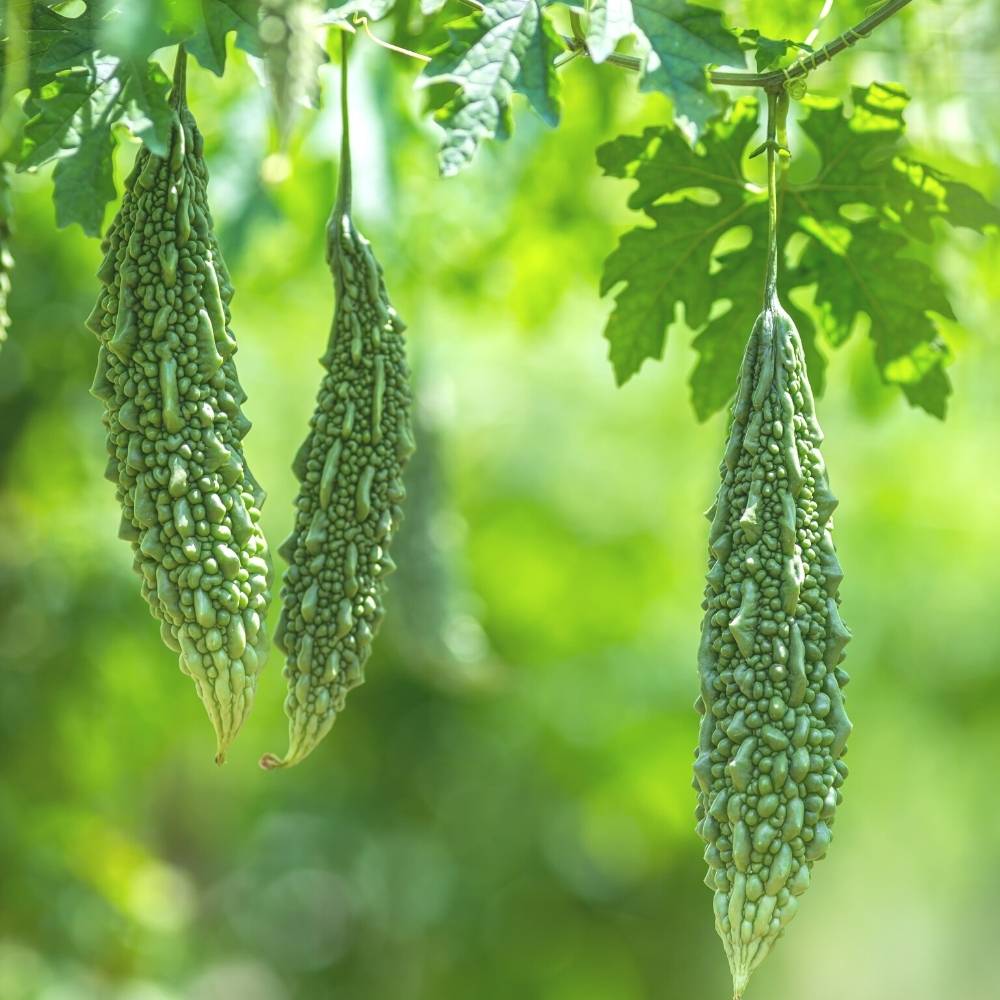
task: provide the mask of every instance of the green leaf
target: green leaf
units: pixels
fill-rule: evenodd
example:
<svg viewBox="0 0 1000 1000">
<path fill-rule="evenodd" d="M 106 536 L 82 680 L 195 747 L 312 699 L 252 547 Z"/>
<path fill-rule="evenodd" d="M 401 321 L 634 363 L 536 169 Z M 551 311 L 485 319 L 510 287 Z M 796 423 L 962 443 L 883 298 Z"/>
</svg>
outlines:
<svg viewBox="0 0 1000 1000">
<path fill-rule="evenodd" d="M 32 8 L 26 50 L 22 57 L 7 63 L 5 59 L 0 59 L 0 78 L 7 72 L 14 71 L 18 76 L 34 81 L 79 64 L 92 53 L 96 45 L 96 37 L 89 17 L 68 18 L 41 5 Z"/>
<path fill-rule="evenodd" d="M 593 0 L 589 9 L 589 20 L 586 40 L 589 53 L 594 62 L 601 63 L 614 52 L 619 41 L 635 33 L 636 27 L 631 0 Z"/>
<path fill-rule="evenodd" d="M 755 63 L 757 72 L 763 72 L 781 65 L 790 51 L 799 52 L 809 52 L 813 51 L 812 47 L 804 43 L 800 43 L 788 38 L 774 39 L 763 35 L 755 29 L 745 29 L 739 32 L 740 40 L 744 47 L 751 50 L 755 50 Z"/>
<path fill-rule="evenodd" d="M 90 64 L 61 72 L 37 94 L 30 95 L 25 103 L 25 111 L 29 118 L 25 131 L 25 142 L 19 166 L 21 170 L 37 167 L 55 158 L 70 155 L 79 144 L 79 133 L 93 128 L 105 116 L 109 103 L 106 87 L 111 89 L 112 97 L 117 95 L 116 59 L 106 58 L 102 60 L 91 60 Z"/>
<path fill-rule="evenodd" d="M 635 21 L 648 41 L 652 51 L 641 82 L 641 90 L 662 92 L 673 101 L 675 118 L 681 122 L 689 135 L 695 137 L 701 133 L 709 121 L 718 115 L 722 107 L 722 95 L 710 93 L 708 85 L 708 66 L 713 65 L 745 66 L 745 58 L 737 37 L 724 26 L 721 13 L 681 0 L 632 0 Z"/>
<path fill-rule="evenodd" d="M 57 226 L 62 228 L 77 222 L 88 236 L 99 236 L 102 230 L 106 207 L 116 196 L 113 173 L 113 160 L 114 142 L 110 129 L 101 126 L 79 132 L 77 145 L 72 154 L 60 159 L 53 172 L 55 213 Z"/>
<path fill-rule="evenodd" d="M 756 130 L 756 103 L 745 98 L 735 104 L 728 118 L 706 133 L 702 153 L 695 155 L 677 128 L 650 128 L 640 137 L 622 137 L 598 149 L 598 160 L 606 175 L 632 178 L 639 184 L 629 200 L 629 207 L 643 210 L 654 226 L 640 226 L 627 233 L 607 260 L 601 283 L 602 295 L 622 285 L 605 332 L 618 385 L 637 372 L 646 358 L 661 358 L 667 329 L 675 321 L 678 304 L 684 306 L 687 325 L 694 328 L 706 323 L 714 300 L 725 297 L 708 275 L 718 237 L 739 222 L 753 223 L 759 230 L 764 205 L 759 198 L 748 198 L 738 156 Z M 658 205 L 660 198 L 695 189 L 710 189 L 719 195 L 716 205 L 685 197 Z M 756 218 L 742 219 L 752 209 Z M 754 296 L 759 311 L 760 295 Z"/>
<path fill-rule="evenodd" d="M 36 168 L 52 160 L 58 161 L 53 174 L 57 220 L 61 227 L 77 221 L 88 235 L 99 235 L 106 204 L 115 198 L 113 179 L 114 124 L 125 122 L 157 153 L 165 156 L 169 143 L 172 112 L 167 103 L 169 81 L 158 66 L 142 61 L 122 61 L 112 56 L 90 57 L 84 65 L 61 71 L 50 80 L 34 89 L 23 106 L 27 117 L 19 170 Z"/>
<path fill-rule="evenodd" d="M 133 134 L 140 138 L 156 155 L 165 156 L 169 149 L 174 115 L 168 104 L 168 95 L 171 88 L 171 82 L 159 65 L 141 60 L 124 60 L 119 63 L 118 76 L 124 83 L 121 95 L 121 101 L 123 106 L 122 119 L 129 127 Z"/>
<path fill-rule="evenodd" d="M 114 145 L 111 129 L 122 113 L 120 102 L 122 85 L 117 75 L 118 62 L 112 56 L 90 60 L 89 65 L 61 72 L 40 93 L 30 95 L 24 106 L 29 119 L 25 127 L 25 142 L 19 169 L 33 168 L 53 159 L 60 160 L 53 174 L 57 220 L 61 227 L 77 221 L 88 235 L 99 235 L 106 203 L 115 197 L 112 156 Z"/>
<path fill-rule="evenodd" d="M 134 60 L 145 60 L 157 49 L 177 43 L 178 39 L 170 35 L 164 28 L 171 16 L 169 0 L 119 0 L 108 5 L 111 9 L 108 14 L 97 22 L 98 46 L 102 52 Z"/>
<path fill-rule="evenodd" d="M 424 87 L 448 83 L 457 89 L 434 115 L 445 134 L 440 154 L 441 172 L 446 176 L 455 174 L 469 163 L 483 139 L 509 136 L 512 94 L 518 90 L 547 123 L 556 124 L 559 113 L 557 83 L 553 59 L 562 47 L 559 37 L 547 23 L 538 0 L 492 0 L 481 14 L 463 19 L 449 26 L 449 42 L 437 52 L 418 82 Z"/>
<path fill-rule="evenodd" d="M 814 143 L 824 163 L 814 183 L 795 195 L 800 203 L 808 202 L 808 211 L 826 219 L 837 219 L 843 207 L 852 204 L 876 205 L 886 218 L 898 222 L 911 236 L 928 243 L 933 238 L 932 221 L 937 217 L 981 232 L 986 225 L 1000 225 L 1000 211 L 967 186 L 954 181 L 936 169 L 902 156 L 897 148 L 905 127 L 902 116 L 909 99 L 905 90 L 894 84 L 875 83 L 867 88 L 853 87 L 854 114 L 845 119 L 840 101 L 810 96 L 803 102 L 811 110 L 801 123 L 802 130 Z"/>
<path fill-rule="evenodd" d="M 229 34 L 235 32 L 237 45 L 252 55 L 262 55 L 258 31 L 259 0 L 178 0 L 168 5 L 168 29 L 182 39 L 188 50 L 204 68 L 219 76 L 224 74 L 226 58 L 226 42 Z"/>
<path fill-rule="evenodd" d="M 898 255 L 909 244 L 905 236 L 888 231 L 877 219 L 868 219 L 850 228 L 826 226 L 820 237 L 809 242 L 798 267 L 797 281 L 816 284 L 816 301 L 824 307 L 826 315 L 834 320 L 828 339 L 833 344 L 844 342 L 859 315 L 869 316 L 875 349 L 875 361 L 885 380 L 899 385 L 911 401 L 943 419 L 950 385 L 942 369 L 949 356 L 932 313 L 954 320 L 954 313 L 940 282 L 924 262 Z M 806 221 L 811 227 L 816 224 L 811 218 Z"/>
<path fill-rule="evenodd" d="M 533 33 L 523 56 L 519 73 L 514 85 L 515 90 L 526 97 L 531 106 L 547 125 L 553 127 L 558 126 L 560 114 L 560 84 L 554 68 L 555 57 L 565 48 L 558 33 L 546 17 L 540 16 L 538 30 Z"/>
<path fill-rule="evenodd" d="M 778 288 L 801 333 L 815 389 L 822 389 L 825 348 L 837 348 L 866 320 L 882 380 L 900 387 L 911 404 L 943 417 L 950 388 L 945 368 L 950 358 L 937 321 L 955 316 L 939 277 L 911 250 L 932 237 L 934 219 L 979 230 L 1000 224 L 1000 212 L 970 188 L 905 155 L 900 146 L 906 95 L 898 86 L 875 84 L 854 92 L 854 113 L 847 118 L 840 102 L 807 98 L 801 128 L 817 147 L 821 159 L 814 177 L 797 184 L 782 181 L 779 247 L 782 261 Z M 628 204 L 644 213 L 647 223 L 627 232 L 606 262 L 601 293 L 617 292 L 605 333 L 617 381 L 623 384 L 649 358 L 661 358 L 668 329 L 682 318 L 694 332 L 698 360 L 691 377 L 692 402 L 701 420 L 722 408 L 731 396 L 743 346 L 761 306 L 767 227 L 766 191 L 746 178 L 742 164 L 756 125 L 757 102 L 744 98 L 732 105 L 724 120 L 712 124 L 697 149 L 691 149 L 675 127 L 649 128 L 640 136 L 622 136 L 598 150 L 599 161 L 607 175 L 630 179 L 637 183 Z"/>
<path fill-rule="evenodd" d="M 690 378 L 691 400 L 698 419 L 703 420 L 724 407 L 736 388 L 740 362 L 745 346 L 743 334 L 748 336 L 761 309 L 762 273 L 760 262 L 755 256 L 740 252 L 721 255 L 716 258 L 719 265 L 718 279 L 726 294 L 728 302 L 724 311 L 713 310 L 714 315 L 692 342 L 698 357 Z M 756 236 L 760 226 L 759 218 L 754 230 Z"/>
</svg>

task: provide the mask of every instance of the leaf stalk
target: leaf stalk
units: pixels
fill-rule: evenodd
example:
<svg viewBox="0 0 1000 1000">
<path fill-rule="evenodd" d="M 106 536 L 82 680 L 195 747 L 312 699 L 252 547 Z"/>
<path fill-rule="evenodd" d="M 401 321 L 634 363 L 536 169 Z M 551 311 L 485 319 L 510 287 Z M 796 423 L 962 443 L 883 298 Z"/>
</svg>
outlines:
<svg viewBox="0 0 1000 1000">
<path fill-rule="evenodd" d="M 711 83 L 721 86 L 757 87 L 769 92 L 775 92 L 784 87 L 787 82 L 803 77 L 869 35 L 872 31 L 909 4 L 913 0 L 888 0 L 881 7 L 822 47 L 799 58 L 785 68 L 762 73 L 714 70 L 709 73 Z M 642 70 L 644 60 L 638 57 L 613 53 L 604 61 L 636 73 Z M 571 54 L 589 54 L 584 37 L 561 34 L 561 38 Z"/>
</svg>

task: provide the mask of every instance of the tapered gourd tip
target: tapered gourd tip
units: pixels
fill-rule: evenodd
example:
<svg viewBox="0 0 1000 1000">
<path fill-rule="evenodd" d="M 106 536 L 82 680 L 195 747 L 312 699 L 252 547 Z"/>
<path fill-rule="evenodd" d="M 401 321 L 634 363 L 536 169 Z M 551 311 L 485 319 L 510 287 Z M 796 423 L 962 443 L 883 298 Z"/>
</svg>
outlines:
<svg viewBox="0 0 1000 1000">
<path fill-rule="evenodd" d="M 214 757 L 214 761 L 217 766 L 221 766 L 226 763 L 227 754 L 232 741 L 236 734 L 235 732 L 230 733 L 216 732 L 217 742 L 216 753 Z"/>
<path fill-rule="evenodd" d="M 301 761 L 305 754 L 296 753 L 294 747 L 290 747 L 284 757 L 280 757 L 275 753 L 266 753 L 260 760 L 261 769 L 265 771 L 282 771 L 290 767 L 293 767 Z"/>
<path fill-rule="evenodd" d="M 733 971 L 733 1000 L 741 1000 L 747 987 L 750 977 L 750 973 L 745 971 Z"/>
<path fill-rule="evenodd" d="M 214 756 L 215 765 L 221 766 L 226 762 L 228 751 L 239 732 L 245 718 L 225 719 L 221 717 L 217 705 L 205 702 L 216 737 L 216 752 Z"/>
<path fill-rule="evenodd" d="M 304 746 L 297 742 L 292 742 L 283 758 L 273 753 L 266 753 L 259 759 L 259 764 L 262 769 L 269 771 L 289 768 L 298 764 L 308 756 L 315 744 Z"/>
</svg>

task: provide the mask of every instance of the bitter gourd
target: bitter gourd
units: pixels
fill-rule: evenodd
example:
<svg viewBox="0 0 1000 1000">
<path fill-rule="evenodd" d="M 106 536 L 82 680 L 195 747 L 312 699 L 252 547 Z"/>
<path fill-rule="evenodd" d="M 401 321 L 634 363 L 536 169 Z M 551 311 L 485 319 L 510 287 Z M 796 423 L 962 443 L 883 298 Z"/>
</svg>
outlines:
<svg viewBox="0 0 1000 1000">
<path fill-rule="evenodd" d="M 287 655 L 288 692 L 284 708 L 289 718 L 289 748 L 283 759 L 269 753 L 260 760 L 265 769 L 291 766 L 303 760 L 328 732 L 350 689 L 362 683 L 365 663 L 382 619 L 384 579 L 395 567 L 387 549 L 402 516 L 403 468 L 414 447 L 410 423 L 410 394 L 402 322 L 388 299 L 382 273 L 369 244 L 352 223 L 350 211 L 351 181 L 345 50 L 342 77 L 343 138 L 338 197 L 326 231 L 328 259 L 335 282 L 336 309 L 326 353 L 320 360 L 325 369 L 309 431 L 292 465 L 300 484 L 293 531 L 279 551 L 289 564 L 282 583 L 283 608 L 274 641 Z"/>
<path fill-rule="evenodd" d="M 11 288 L 11 274 L 15 264 L 10 245 L 11 236 L 10 219 L 11 211 L 9 185 L 9 165 L 0 161 L 0 347 L 6 341 L 10 324 L 8 309 L 8 299 Z"/>
<path fill-rule="evenodd" d="M 816 417 L 800 336 L 777 296 L 775 132 L 768 137 L 771 222 L 765 301 L 744 354 L 716 502 L 711 510 L 710 555 L 698 665 L 702 689 L 696 706 L 703 715 L 694 771 L 699 798 L 697 830 L 706 843 L 707 886 L 714 890 L 715 923 L 729 958 L 736 998 L 796 912 L 800 895 L 809 887 L 812 865 L 826 854 L 847 768 L 841 758 L 851 729 L 841 692 L 848 679 L 839 665 L 850 635 L 840 616 L 838 589 L 842 576 L 831 535 L 831 516 L 837 503 L 829 487 L 820 447 L 823 436 Z"/>
<path fill-rule="evenodd" d="M 92 392 L 104 402 L 109 460 L 106 476 L 115 483 L 123 511 L 119 536 L 132 543 L 143 592 L 168 647 L 179 653 L 181 670 L 191 676 L 215 728 L 219 763 L 251 708 L 258 674 L 269 650 L 265 622 L 270 594 L 270 559 L 259 521 L 264 494 L 249 471 L 240 442 L 251 426 L 239 407 L 245 399 L 232 359 L 237 347 L 229 326 L 232 287 L 211 225 L 202 139 L 185 99 L 185 54 L 180 50 L 171 102 L 174 115 L 170 152 L 164 159 L 144 149 L 138 153 L 119 211 L 108 232 L 99 276 L 105 287 L 87 323 L 102 342 Z"/>
</svg>

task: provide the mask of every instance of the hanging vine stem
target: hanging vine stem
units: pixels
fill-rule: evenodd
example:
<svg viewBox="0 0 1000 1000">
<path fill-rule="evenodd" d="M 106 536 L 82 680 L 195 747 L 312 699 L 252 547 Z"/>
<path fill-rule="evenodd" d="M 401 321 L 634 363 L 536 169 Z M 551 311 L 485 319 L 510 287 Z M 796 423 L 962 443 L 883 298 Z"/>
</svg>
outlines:
<svg viewBox="0 0 1000 1000">
<path fill-rule="evenodd" d="M 767 139 L 763 145 L 767 152 L 768 178 L 768 248 L 765 287 L 765 304 L 775 300 L 777 296 L 777 248 L 778 244 L 777 167 L 779 155 L 791 156 L 785 142 L 785 129 L 789 100 L 788 92 L 782 91 L 768 91 Z"/>
<path fill-rule="evenodd" d="M 870 34 L 875 29 L 910 3 L 913 0 L 889 0 L 868 16 L 819 49 L 796 60 L 787 67 L 765 73 L 752 73 L 736 71 L 712 71 L 708 77 L 713 84 L 724 86 L 758 87 L 770 92 L 779 90 L 789 81 L 803 77 Z M 644 61 L 638 57 L 612 53 L 605 61 L 635 72 L 641 71 Z M 588 54 L 586 39 L 578 35 L 560 35 L 571 54 Z"/>
<path fill-rule="evenodd" d="M 869 35 L 872 31 L 909 4 L 913 0 L 889 0 L 868 16 L 819 49 L 796 60 L 787 67 L 761 74 L 736 72 L 714 71 L 710 74 L 710 81 L 718 85 L 759 87 L 769 92 L 783 88 L 786 82 L 802 77 Z"/>
<path fill-rule="evenodd" d="M 187 53 L 184 44 L 178 46 L 174 68 L 170 99 L 177 110 L 186 103 L 187 59 Z"/>
<path fill-rule="evenodd" d="M 432 60 L 430 56 L 396 45 L 377 36 L 371 29 L 368 18 L 360 14 L 355 14 L 353 24 L 362 26 L 370 39 L 382 48 L 424 63 L 430 63 Z M 351 26 L 351 33 L 355 30 Z"/>
<path fill-rule="evenodd" d="M 353 182 L 349 115 L 349 63 L 352 40 L 351 33 L 345 33 L 341 35 L 340 76 L 341 146 L 336 199 L 326 226 L 326 260 L 330 266 L 334 268 L 334 257 L 339 241 L 345 216 L 350 216 L 352 204 Z M 338 285 L 336 292 L 339 300 L 343 290 Z"/>
</svg>

